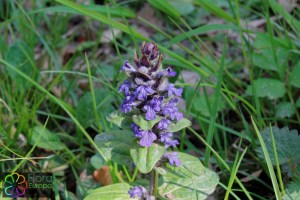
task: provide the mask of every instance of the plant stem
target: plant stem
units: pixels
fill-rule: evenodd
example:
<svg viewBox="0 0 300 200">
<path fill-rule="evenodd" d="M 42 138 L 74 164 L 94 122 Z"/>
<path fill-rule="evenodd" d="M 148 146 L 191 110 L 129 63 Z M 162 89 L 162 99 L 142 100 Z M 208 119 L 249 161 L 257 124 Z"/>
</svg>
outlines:
<svg viewBox="0 0 300 200">
<path fill-rule="evenodd" d="M 158 175 L 156 171 L 154 170 L 156 169 L 152 169 L 152 171 L 150 173 L 150 179 L 149 194 L 152 198 L 153 197 L 154 200 L 156 200 L 157 195 L 158 179 Z"/>
</svg>

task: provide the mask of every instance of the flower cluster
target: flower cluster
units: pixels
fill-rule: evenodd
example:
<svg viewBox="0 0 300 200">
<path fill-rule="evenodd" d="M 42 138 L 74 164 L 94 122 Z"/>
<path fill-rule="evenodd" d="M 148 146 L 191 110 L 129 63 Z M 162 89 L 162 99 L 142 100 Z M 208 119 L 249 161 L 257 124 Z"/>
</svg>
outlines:
<svg viewBox="0 0 300 200">
<path fill-rule="evenodd" d="M 119 92 L 124 93 L 125 97 L 121 105 L 121 111 L 124 113 L 129 113 L 134 109 L 138 110 L 142 115 L 143 113 L 146 120 L 156 120 L 158 116 L 161 120 L 150 130 L 142 130 L 137 124 L 133 123 L 131 127 L 136 138 L 138 138 L 140 146 L 150 147 L 154 143 L 163 143 L 166 148 L 172 147 L 175 148 L 179 143 L 177 140 L 173 139 L 173 133 L 168 131 L 171 124 L 183 119 L 183 115 L 176 106 L 178 102 L 178 97 L 182 96 L 183 88 L 176 88 L 173 83 L 169 83 L 168 78 L 176 75 L 176 72 L 171 69 L 172 68 L 163 69 L 161 64 L 163 57 L 159 54 L 158 47 L 153 43 L 147 43 L 143 42 L 141 50 L 141 58 L 135 51 L 134 60 L 134 66 L 127 61 L 122 66 L 121 71 L 124 71 L 128 77 L 119 88 Z M 180 166 L 180 161 L 177 157 L 177 152 L 171 152 L 164 155 L 164 158 L 168 159 L 171 165 Z"/>
</svg>

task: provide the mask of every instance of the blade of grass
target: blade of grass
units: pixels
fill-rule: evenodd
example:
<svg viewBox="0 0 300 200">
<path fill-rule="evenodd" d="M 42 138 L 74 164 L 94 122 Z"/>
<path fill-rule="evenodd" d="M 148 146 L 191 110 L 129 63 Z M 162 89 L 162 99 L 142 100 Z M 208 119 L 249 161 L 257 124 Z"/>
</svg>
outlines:
<svg viewBox="0 0 300 200">
<path fill-rule="evenodd" d="M 233 183 L 238 171 L 238 169 L 244 156 L 247 151 L 247 147 L 246 147 L 239 159 L 240 160 L 237 160 L 238 156 L 238 153 L 235 160 L 235 161 L 233 165 L 232 171 L 231 171 L 229 180 L 227 189 L 225 195 L 224 200 L 227 200 L 229 197 L 229 195 L 232 190 L 231 190 Z M 242 141 L 241 139 L 240 141 Z"/>
<path fill-rule="evenodd" d="M 260 142 L 267 165 L 269 172 L 273 187 L 275 194 L 277 200 L 281 200 L 282 199 L 281 196 L 277 180 L 272 164 L 269 154 L 268 150 L 267 149 L 264 141 L 259 130 L 258 129 L 255 122 L 251 116 L 251 120 L 254 127 L 256 133 Z"/>
<path fill-rule="evenodd" d="M 88 76 L 89 85 L 91 93 L 92 98 L 92 102 L 95 116 L 98 126 L 99 133 L 100 131 L 101 133 L 103 129 L 102 128 L 102 124 L 101 126 L 99 115 L 97 109 L 96 100 L 95 96 L 93 83 L 92 78 L 90 67 L 89 61 L 88 60 L 86 52 L 85 55 L 85 60 L 87 68 Z"/>
<path fill-rule="evenodd" d="M 279 163 L 278 158 L 276 147 L 276 145 L 273 133 L 272 127 L 270 124 L 270 134 L 272 142 L 272 144 L 274 155 L 276 166 L 277 177 L 278 177 L 279 183 L 281 190 L 283 196 L 285 193 L 283 182 L 281 174 L 281 171 Z"/>
<path fill-rule="evenodd" d="M 202 0 L 197 0 L 193 2 L 197 5 L 203 6 L 202 7 L 210 12 L 215 15 L 230 22 L 235 23 L 236 23 L 236 20 L 229 14 L 225 11 L 219 7 L 214 3 L 212 1 Z"/>
<path fill-rule="evenodd" d="M 225 59 L 227 51 L 227 39 L 226 37 L 225 42 L 222 54 L 220 67 L 219 70 L 217 79 L 217 83 L 215 91 L 214 100 L 212 107 L 212 110 L 210 116 L 210 121 L 207 139 L 209 145 L 213 145 L 212 144 L 215 128 L 216 118 L 219 101 L 220 94 L 223 77 L 224 66 L 225 64 Z M 210 157 L 210 150 L 208 149 L 206 149 L 205 154 L 205 160 L 204 165 L 207 166 L 208 166 Z"/>
<path fill-rule="evenodd" d="M 70 117 L 79 129 L 81 131 L 91 144 L 99 153 L 104 159 L 107 163 L 107 160 L 103 153 L 102 152 L 98 147 L 93 140 L 86 131 L 73 114 L 70 112 L 69 107 L 65 102 L 59 99 L 53 95 L 47 90 L 38 83 L 18 69 L 5 61 L 1 59 L 0 58 L 0 62 L 9 68 L 14 71 L 25 79 L 33 85 L 39 90 L 47 95 L 51 100 L 62 108 Z"/>
</svg>

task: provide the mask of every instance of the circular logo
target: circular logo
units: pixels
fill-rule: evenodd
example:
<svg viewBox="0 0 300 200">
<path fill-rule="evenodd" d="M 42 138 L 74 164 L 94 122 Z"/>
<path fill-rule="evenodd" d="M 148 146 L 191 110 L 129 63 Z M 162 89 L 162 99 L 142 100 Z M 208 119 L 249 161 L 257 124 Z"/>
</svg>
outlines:
<svg viewBox="0 0 300 200">
<path fill-rule="evenodd" d="M 3 182 L 3 186 L 5 194 L 10 197 L 15 198 L 16 198 L 25 194 L 27 187 L 28 189 L 28 184 L 25 178 L 26 177 L 15 172 L 6 176 Z"/>
</svg>

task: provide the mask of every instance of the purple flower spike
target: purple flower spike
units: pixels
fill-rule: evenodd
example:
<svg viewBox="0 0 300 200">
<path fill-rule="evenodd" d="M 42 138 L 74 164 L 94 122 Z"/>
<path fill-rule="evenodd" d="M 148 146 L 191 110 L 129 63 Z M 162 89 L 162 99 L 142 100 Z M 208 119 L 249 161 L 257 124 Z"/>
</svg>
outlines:
<svg viewBox="0 0 300 200">
<path fill-rule="evenodd" d="M 161 130 L 167 130 L 169 128 L 170 122 L 168 119 L 164 118 L 163 117 L 159 123 L 158 122 L 157 128 Z"/>
<path fill-rule="evenodd" d="M 156 117 L 156 112 L 159 112 L 160 111 L 160 107 L 162 103 L 163 99 L 163 97 L 158 97 L 160 98 L 155 97 L 151 100 L 143 107 L 146 111 L 146 117 L 145 115 L 146 120 L 154 120 Z"/>
<path fill-rule="evenodd" d="M 171 146 L 174 148 L 177 147 L 175 146 L 179 144 L 180 143 L 176 140 L 172 140 L 173 134 L 174 133 L 168 132 L 164 133 L 161 133 L 160 136 L 160 141 L 164 143 L 165 144 L 165 148 L 167 148 Z"/>
<path fill-rule="evenodd" d="M 168 92 L 168 97 L 171 97 L 172 95 L 181 96 L 183 91 L 183 90 L 182 88 L 176 89 L 178 88 L 175 88 L 173 84 L 168 84 L 166 88 Z"/>
<path fill-rule="evenodd" d="M 169 152 L 171 153 L 167 153 L 163 156 L 169 160 L 170 165 L 174 165 L 178 167 L 179 165 L 180 167 L 180 161 L 178 157 L 176 156 L 178 156 L 178 152 Z"/>
<path fill-rule="evenodd" d="M 126 96 L 129 95 L 130 83 L 128 80 L 125 80 L 124 82 L 119 88 L 118 92 L 121 93 L 119 92 L 124 92 L 124 93 Z"/>
<path fill-rule="evenodd" d="M 123 65 L 122 66 L 120 71 L 123 72 L 121 71 L 132 72 L 136 72 L 137 71 L 135 67 L 131 65 L 128 61 L 125 61 Z"/>
<path fill-rule="evenodd" d="M 144 133 L 139 143 L 140 145 L 146 147 L 150 147 L 152 145 L 153 141 L 154 141 L 158 138 L 157 137 L 150 129 L 149 131 L 145 131 L 142 133 Z"/>
<path fill-rule="evenodd" d="M 143 188 L 140 186 L 135 186 L 128 191 L 128 192 L 130 196 L 130 198 L 137 198 L 135 197 L 141 198 L 143 194 Z"/>
<path fill-rule="evenodd" d="M 135 94 L 137 97 L 137 99 L 142 101 L 147 99 L 147 95 L 150 94 L 150 95 L 154 93 L 155 92 L 150 86 L 146 86 L 142 85 L 140 86 L 136 89 Z"/>
</svg>

